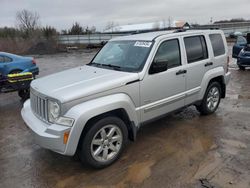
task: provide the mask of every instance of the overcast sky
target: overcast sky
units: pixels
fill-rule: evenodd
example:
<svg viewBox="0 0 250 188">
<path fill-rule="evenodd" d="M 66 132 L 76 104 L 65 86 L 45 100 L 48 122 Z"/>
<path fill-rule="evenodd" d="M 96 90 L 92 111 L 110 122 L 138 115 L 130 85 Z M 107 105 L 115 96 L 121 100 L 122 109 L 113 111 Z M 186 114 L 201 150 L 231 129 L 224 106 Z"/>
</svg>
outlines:
<svg viewBox="0 0 250 188">
<path fill-rule="evenodd" d="M 173 20 L 185 20 L 191 23 L 196 23 L 205 24 L 209 23 L 211 17 L 213 17 L 213 21 L 224 19 L 241 18 L 250 19 L 250 0 L 209 0 L 205 1 L 201 0 L 0 0 L 0 27 L 7 26 L 16 26 L 15 16 L 17 11 L 24 9 L 38 12 L 40 16 L 41 26 L 50 25 L 56 27 L 58 30 L 70 28 L 73 22 L 78 22 L 83 26 L 91 26 L 95 25 L 100 31 L 104 28 L 108 22 L 112 21 L 120 25 L 136 23 L 152 22 L 164 20 L 168 20 L 169 16 Z"/>
</svg>

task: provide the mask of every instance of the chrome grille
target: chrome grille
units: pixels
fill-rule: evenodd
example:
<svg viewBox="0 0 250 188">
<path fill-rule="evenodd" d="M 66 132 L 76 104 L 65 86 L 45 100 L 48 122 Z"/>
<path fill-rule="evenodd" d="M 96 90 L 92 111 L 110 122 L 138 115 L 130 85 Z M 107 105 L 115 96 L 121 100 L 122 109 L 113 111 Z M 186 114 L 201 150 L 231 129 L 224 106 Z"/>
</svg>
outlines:
<svg viewBox="0 0 250 188">
<path fill-rule="evenodd" d="M 47 101 L 46 99 L 34 94 L 31 90 L 30 96 L 31 106 L 33 113 L 41 119 L 45 121 L 49 120 L 48 119 L 47 110 Z"/>
</svg>

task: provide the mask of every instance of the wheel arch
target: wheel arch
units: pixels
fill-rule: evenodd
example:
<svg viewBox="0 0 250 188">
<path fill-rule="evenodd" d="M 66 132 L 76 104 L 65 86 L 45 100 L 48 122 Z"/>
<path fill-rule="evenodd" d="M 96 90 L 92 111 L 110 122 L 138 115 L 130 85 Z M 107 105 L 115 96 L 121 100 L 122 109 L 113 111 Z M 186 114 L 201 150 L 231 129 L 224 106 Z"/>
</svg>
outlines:
<svg viewBox="0 0 250 188">
<path fill-rule="evenodd" d="M 129 140 L 134 141 L 136 140 L 137 127 L 135 125 L 133 121 L 131 121 L 125 109 L 121 108 L 118 108 L 95 116 L 89 119 L 83 129 L 79 140 L 77 148 L 79 148 L 80 145 L 79 144 L 89 130 L 93 124 L 102 119 L 106 117 L 113 116 L 120 118 L 125 124 L 128 131 L 128 136 Z"/>
<path fill-rule="evenodd" d="M 9 72 L 9 74 L 13 74 L 23 72 L 23 70 L 19 68 L 12 68 Z"/>
<path fill-rule="evenodd" d="M 208 87 L 210 83 L 214 81 L 218 82 L 221 86 L 222 91 L 221 96 L 221 98 L 225 98 L 226 94 L 226 87 L 225 76 L 224 68 L 222 67 L 217 67 L 215 68 L 210 70 L 206 72 L 206 73 L 203 78 L 201 85 L 201 89 L 199 95 L 199 100 L 202 100 Z"/>
<path fill-rule="evenodd" d="M 213 78 L 209 81 L 208 86 L 213 82 L 218 82 L 221 86 L 221 98 L 225 98 L 226 94 L 226 85 L 224 79 L 225 78 L 221 75 L 222 76 L 218 76 Z"/>
<path fill-rule="evenodd" d="M 90 128 L 92 123 L 104 117 L 109 116 L 114 116 L 118 117 L 123 120 L 127 127 L 128 131 L 129 139 L 134 141 L 136 138 L 136 132 L 139 125 L 139 118 L 134 105 L 129 96 L 125 94 L 121 93 L 120 94 L 116 94 L 108 96 L 103 97 L 89 101 L 83 103 L 75 106 L 71 109 L 64 115 L 67 117 L 71 117 L 75 119 L 75 122 L 71 130 L 69 140 L 65 152 L 66 155 L 74 155 L 75 152 L 79 144 L 80 139 L 84 136 L 85 132 Z"/>
</svg>

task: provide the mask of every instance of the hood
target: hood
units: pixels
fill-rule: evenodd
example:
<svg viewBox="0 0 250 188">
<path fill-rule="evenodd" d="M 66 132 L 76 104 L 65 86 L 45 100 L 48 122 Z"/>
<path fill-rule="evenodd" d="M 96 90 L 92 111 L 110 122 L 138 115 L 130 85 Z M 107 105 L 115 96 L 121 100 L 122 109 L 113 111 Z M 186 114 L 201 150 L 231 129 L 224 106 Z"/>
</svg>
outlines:
<svg viewBox="0 0 250 188">
<path fill-rule="evenodd" d="M 95 94 L 116 88 L 120 87 L 124 85 L 129 82 L 139 79 L 138 73 L 130 73 L 112 70 L 95 67 L 86 65 L 81 67 L 71 69 L 41 78 L 32 81 L 31 85 L 32 89 L 33 89 L 42 94 L 49 97 L 54 98 L 58 100 L 62 103 L 89 96 Z"/>
</svg>

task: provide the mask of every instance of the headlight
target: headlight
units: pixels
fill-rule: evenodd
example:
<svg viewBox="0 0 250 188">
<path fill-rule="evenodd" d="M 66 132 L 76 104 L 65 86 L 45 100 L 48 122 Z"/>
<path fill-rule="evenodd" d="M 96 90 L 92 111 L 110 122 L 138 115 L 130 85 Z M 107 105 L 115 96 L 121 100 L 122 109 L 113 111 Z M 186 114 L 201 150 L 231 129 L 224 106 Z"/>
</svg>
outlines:
<svg viewBox="0 0 250 188">
<path fill-rule="evenodd" d="M 67 126 L 72 126 L 74 122 L 74 119 L 66 117 L 64 117 L 60 116 L 60 106 L 57 102 L 53 101 L 48 101 L 48 113 L 49 121 L 50 123 L 54 123 Z"/>
<path fill-rule="evenodd" d="M 245 51 L 244 48 L 240 51 L 240 54 L 244 54 Z"/>
<path fill-rule="evenodd" d="M 51 122 L 55 122 L 55 120 L 59 117 L 60 113 L 60 107 L 58 103 L 53 101 L 48 101 L 48 111 L 49 121 Z"/>
</svg>

